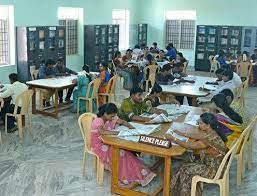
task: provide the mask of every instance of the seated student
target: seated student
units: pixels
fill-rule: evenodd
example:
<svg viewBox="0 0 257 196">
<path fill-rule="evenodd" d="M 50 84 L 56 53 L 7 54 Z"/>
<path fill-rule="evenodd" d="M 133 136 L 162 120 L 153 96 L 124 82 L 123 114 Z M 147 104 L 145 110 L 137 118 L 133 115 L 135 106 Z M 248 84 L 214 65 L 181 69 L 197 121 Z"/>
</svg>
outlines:
<svg viewBox="0 0 257 196">
<path fill-rule="evenodd" d="M 167 52 L 166 55 L 169 59 L 171 62 L 171 60 L 175 60 L 176 58 L 176 56 L 177 52 L 172 43 L 169 43 L 167 47 L 166 48 Z"/>
<path fill-rule="evenodd" d="M 142 50 L 141 50 L 139 45 L 135 45 L 134 49 L 133 50 L 133 54 L 139 56 L 143 54 Z"/>
<path fill-rule="evenodd" d="M 188 61 L 184 58 L 183 54 L 184 53 L 178 52 L 176 56 L 176 63 L 184 63 Z"/>
<path fill-rule="evenodd" d="M 205 113 L 200 116 L 199 129 L 199 134 L 189 134 L 174 130 L 177 134 L 191 138 L 188 142 L 184 142 L 168 134 L 165 135 L 166 138 L 179 145 L 187 149 L 192 151 L 192 156 L 184 163 L 179 168 L 172 177 L 171 184 L 171 191 L 173 195 L 180 196 L 190 196 L 191 192 L 192 178 L 197 175 L 202 177 L 211 179 L 215 176 L 218 169 L 222 161 L 228 150 L 225 144 L 226 139 L 223 133 L 218 128 L 219 123 L 214 115 L 210 113 Z M 199 182 L 197 185 L 197 195 L 202 195 L 202 190 Z"/>
<path fill-rule="evenodd" d="M 100 160 L 104 165 L 106 169 L 111 170 L 112 150 L 111 146 L 104 144 L 101 139 L 101 135 L 114 135 L 118 133 L 114 130 L 116 125 L 121 125 L 125 126 L 129 128 L 133 128 L 129 123 L 124 120 L 118 119 L 117 114 L 118 110 L 115 104 L 109 103 L 101 106 L 97 115 L 97 118 L 94 119 L 92 123 L 91 137 L 91 141 L 92 151 L 98 156 Z M 151 171 L 139 158 L 134 155 L 130 151 L 120 150 L 119 163 L 119 168 L 118 177 L 121 184 L 127 185 L 136 182 L 143 186 L 147 185 L 152 181 L 156 174 Z"/>
<path fill-rule="evenodd" d="M 239 100 L 235 100 L 234 97 L 234 96 L 233 92 L 229 89 L 225 89 L 220 92 L 220 93 L 225 95 L 227 102 L 233 110 L 237 113 L 242 117 L 243 122 L 242 126 L 244 130 L 248 125 L 250 120 L 250 119 L 248 115 L 246 113 L 245 107 L 242 106 Z"/>
<path fill-rule="evenodd" d="M 160 49 L 159 50 L 157 42 L 153 42 L 153 45 L 150 50 L 151 53 L 159 53 Z"/>
<path fill-rule="evenodd" d="M 215 56 L 215 58 L 219 63 L 222 69 L 223 67 L 226 68 L 228 67 L 226 63 L 226 59 L 225 52 L 222 50 L 221 50 L 217 53 L 219 54 Z"/>
<path fill-rule="evenodd" d="M 170 100 L 169 102 L 162 102 L 160 99 L 160 98 L 162 91 L 162 87 L 159 85 L 155 83 L 155 84 L 151 90 L 150 94 L 146 96 L 145 100 L 143 100 L 147 103 L 149 100 L 152 107 L 157 107 L 162 104 L 176 104 L 180 105 L 180 103 L 176 100 L 174 96 L 169 96 Z"/>
<path fill-rule="evenodd" d="M 254 66 L 252 67 L 253 71 L 253 85 L 256 86 L 257 86 L 257 66 Z M 257 59 L 257 47 L 255 50 L 254 48 L 254 52 L 251 56 L 251 59 L 253 63 L 256 63 Z"/>
<path fill-rule="evenodd" d="M 147 122 L 151 120 L 151 118 L 143 117 L 139 116 L 142 115 L 144 113 L 152 113 L 160 114 L 162 113 L 167 114 L 167 112 L 163 110 L 148 106 L 144 101 L 143 94 L 143 90 L 137 86 L 134 86 L 130 91 L 130 97 L 127 98 L 123 100 L 122 105 L 121 103 L 120 116 L 121 118 L 127 121 L 136 121 Z"/>
<path fill-rule="evenodd" d="M 220 68 L 215 71 L 215 74 L 217 78 L 218 79 L 214 82 L 206 82 L 206 84 L 217 85 L 222 85 L 223 84 L 222 77 L 223 75 L 222 74 L 224 71 L 224 69 Z"/>
<path fill-rule="evenodd" d="M 181 62 L 177 62 L 179 63 L 175 63 L 174 68 L 173 66 L 172 72 L 175 78 L 178 78 L 185 77 L 188 75 L 184 73 L 183 74 L 184 64 Z"/>
<path fill-rule="evenodd" d="M 81 97 L 85 97 L 87 92 L 88 86 L 88 85 L 91 81 L 92 80 L 91 77 L 89 70 L 89 67 L 86 65 L 83 66 L 83 71 L 77 75 L 77 79 L 73 80 L 73 83 L 77 85 L 77 88 L 74 90 L 73 95 L 73 100 L 72 109 L 71 111 L 75 113 L 77 109 L 78 105 L 77 107 L 78 98 Z M 86 111 L 86 102 L 84 101 L 80 101 L 80 106 L 79 104 L 80 110 L 81 111 Z"/>
<path fill-rule="evenodd" d="M 0 118 L 5 124 L 5 117 L 7 113 L 13 113 L 14 111 L 15 104 L 16 98 L 28 89 L 27 85 L 22 83 L 18 81 L 18 75 L 15 73 L 13 73 L 9 75 L 9 78 L 11 85 L 5 85 L 2 89 L 1 87 L 0 97 L 1 103 L 0 114 Z M 9 133 L 13 132 L 17 130 L 17 128 L 14 123 L 16 118 L 8 116 L 7 125 L 7 132 Z M 20 107 L 22 103 L 18 103 L 18 112 L 19 112 L 21 108 Z"/>
<path fill-rule="evenodd" d="M 117 71 L 121 70 L 127 67 L 123 64 L 121 53 L 120 51 L 116 51 L 114 55 L 113 63 L 115 64 Z"/>
<path fill-rule="evenodd" d="M 76 75 L 77 75 L 77 72 L 74 71 L 66 67 L 66 65 L 64 65 L 64 63 L 63 59 L 58 59 L 56 64 L 55 69 L 56 76 L 66 76 L 71 74 Z M 65 99 L 66 102 L 70 102 L 70 99 L 74 89 L 74 87 L 70 87 L 72 88 L 69 88 Z M 59 103 L 62 103 L 63 101 L 63 90 L 60 90 L 58 93 L 59 99 Z"/>
<path fill-rule="evenodd" d="M 100 76 L 99 76 L 101 80 L 101 83 L 99 87 L 99 91 L 97 92 L 101 93 L 105 93 L 106 92 L 108 83 L 111 78 L 111 75 L 108 70 L 108 65 L 105 63 L 100 63 L 99 66 L 100 72 Z M 99 96 L 98 100 L 99 102 L 99 106 L 103 105 L 104 101 L 104 97 L 103 96 Z"/>
<path fill-rule="evenodd" d="M 45 64 L 44 64 L 39 68 L 38 79 L 43 79 L 56 77 L 56 69 L 54 68 L 55 64 L 55 61 L 54 61 L 50 59 L 48 59 Z"/>
<path fill-rule="evenodd" d="M 122 62 L 125 64 L 129 62 L 130 60 L 131 62 L 132 56 L 132 52 L 134 52 L 130 49 L 129 48 L 126 52 L 126 53 L 122 58 Z"/>
<path fill-rule="evenodd" d="M 173 84 L 173 80 L 176 78 L 172 75 L 172 69 L 171 65 L 167 64 L 165 65 L 164 65 L 160 72 L 157 74 L 156 79 L 156 83 L 160 85 L 168 85 Z"/>
<path fill-rule="evenodd" d="M 164 50 L 160 50 L 159 53 L 159 55 L 155 58 L 157 58 L 157 62 L 169 62 L 167 58 L 166 59 Z"/>
<path fill-rule="evenodd" d="M 215 115 L 219 123 L 219 128 L 223 133 L 226 136 L 227 140 L 226 144 L 229 148 L 230 147 L 234 140 L 235 140 L 240 137 L 241 134 L 243 130 L 242 123 L 243 125 L 243 120 L 241 116 L 237 113 L 230 107 L 225 95 L 220 93 L 219 93 L 212 98 L 212 102 L 216 105 L 217 111 L 218 111 L 216 115 Z"/>
</svg>

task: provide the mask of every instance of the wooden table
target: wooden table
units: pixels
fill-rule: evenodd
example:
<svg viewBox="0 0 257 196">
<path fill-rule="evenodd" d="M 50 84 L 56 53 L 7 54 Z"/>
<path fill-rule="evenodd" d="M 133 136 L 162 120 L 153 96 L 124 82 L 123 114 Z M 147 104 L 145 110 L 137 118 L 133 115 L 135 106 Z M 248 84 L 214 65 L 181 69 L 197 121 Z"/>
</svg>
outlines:
<svg viewBox="0 0 257 196">
<path fill-rule="evenodd" d="M 208 95 L 210 93 L 205 91 L 200 91 L 199 88 L 202 87 L 208 80 L 208 82 L 212 82 L 216 81 L 216 78 L 199 76 L 192 76 L 196 78 L 195 83 L 181 83 L 177 85 L 161 85 L 164 94 L 172 94 L 176 96 L 183 96 L 192 97 L 192 104 L 193 106 L 197 106 L 197 98 L 200 97 L 204 97 Z"/>
<path fill-rule="evenodd" d="M 73 75 L 72 76 L 60 77 L 56 78 L 42 79 L 30 81 L 26 83 L 34 92 L 32 99 L 32 113 L 35 114 L 40 114 L 53 117 L 57 119 L 58 118 L 59 110 L 60 110 L 58 102 L 58 91 L 69 88 L 74 86 L 74 84 L 72 82 L 73 79 L 76 79 L 77 76 Z M 42 110 L 38 110 L 36 106 L 36 89 L 43 89 L 49 91 L 54 92 L 55 97 L 54 104 L 54 112 L 48 112 L 46 109 Z"/>
<path fill-rule="evenodd" d="M 148 194 L 129 189 L 121 187 L 119 187 L 118 182 L 119 155 L 119 149 L 132 151 L 141 152 L 154 155 L 160 157 L 164 158 L 164 177 L 163 184 L 156 190 L 152 193 L 150 195 L 157 195 L 159 193 L 163 190 L 163 196 L 170 196 L 171 165 L 171 157 L 182 155 L 185 151 L 187 150 L 179 146 L 172 146 L 171 148 L 167 149 L 162 148 L 141 143 L 123 140 L 116 137 L 106 136 L 102 136 L 103 142 L 108 145 L 112 146 L 112 171 L 111 188 L 111 192 L 115 194 L 126 195 L 128 196 L 133 195 L 149 195 Z M 191 126 L 183 124 L 186 114 L 176 119 L 175 123 L 166 123 L 161 125 L 161 130 L 158 132 L 151 134 L 151 135 L 156 137 L 163 138 L 166 132 L 170 127 L 174 125 L 178 129 L 182 131 L 188 130 L 192 131 L 196 131 L 196 127 Z M 199 108 L 187 106 L 191 108 L 191 112 L 187 115 L 198 114 L 202 113 L 202 110 Z"/>
</svg>

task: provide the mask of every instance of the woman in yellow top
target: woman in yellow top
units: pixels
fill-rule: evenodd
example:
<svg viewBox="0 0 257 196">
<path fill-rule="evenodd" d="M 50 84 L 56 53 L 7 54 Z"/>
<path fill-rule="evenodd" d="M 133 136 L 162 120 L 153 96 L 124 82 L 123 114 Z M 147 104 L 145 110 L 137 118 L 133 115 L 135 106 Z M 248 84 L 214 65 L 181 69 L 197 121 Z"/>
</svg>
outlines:
<svg viewBox="0 0 257 196">
<path fill-rule="evenodd" d="M 241 134 L 244 129 L 243 128 L 242 123 L 243 125 L 243 120 L 241 116 L 230 107 L 229 103 L 228 103 L 225 95 L 221 93 L 219 93 L 212 98 L 212 102 L 215 103 L 218 113 L 215 115 L 219 123 L 219 128 L 225 135 L 227 139 L 226 144 L 229 148 L 230 147 L 234 140 L 235 140 L 240 137 Z"/>
</svg>

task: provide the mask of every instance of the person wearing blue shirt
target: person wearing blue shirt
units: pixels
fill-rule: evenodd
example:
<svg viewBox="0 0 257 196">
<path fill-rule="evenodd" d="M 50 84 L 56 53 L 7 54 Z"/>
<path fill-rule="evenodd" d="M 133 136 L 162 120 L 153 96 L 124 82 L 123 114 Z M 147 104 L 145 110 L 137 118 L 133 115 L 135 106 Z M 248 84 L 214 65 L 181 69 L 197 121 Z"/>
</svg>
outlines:
<svg viewBox="0 0 257 196">
<path fill-rule="evenodd" d="M 225 54 L 223 50 L 220 50 L 218 54 L 218 56 L 216 60 L 218 61 L 222 69 L 223 68 L 224 68 L 228 66 L 226 62 L 226 59 Z"/>
<path fill-rule="evenodd" d="M 170 60 L 176 59 L 177 54 L 176 50 L 171 42 L 169 45 L 168 43 L 168 46 L 166 48 L 167 51 L 166 56 L 169 57 Z"/>
<path fill-rule="evenodd" d="M 54 67 L 55 63 L 53 60 L 49 59 L 48 59 L 45 65 L 44 63 L 39 69 L 38 75 L 38 79 L 42 79 L 51 78 L 56 76 L 56 71 Z"/>
</svg>

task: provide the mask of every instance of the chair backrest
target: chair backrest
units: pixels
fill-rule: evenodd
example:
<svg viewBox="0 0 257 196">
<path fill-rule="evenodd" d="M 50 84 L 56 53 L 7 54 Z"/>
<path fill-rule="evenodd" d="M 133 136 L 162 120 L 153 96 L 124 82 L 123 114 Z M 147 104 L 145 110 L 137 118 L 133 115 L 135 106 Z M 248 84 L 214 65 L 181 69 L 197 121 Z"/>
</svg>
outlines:
<svg viewBox="0 0 257 196">
<path fill-rule="evenodd" d="M 155 78 L 157 71 L 158 73 L 159 67 L 158 65 L 150 65 L 144 68 L 145 79 L 147 79 L 151 78 L 149 77 L 154 77 Z M 147 74 L 148 74 L 148 78 L 147 78 Z"/>
<path fill-rule="evenodd" d="M 184 61 L 183 73 L 186 74 L 187 73 L 187 69 L 189 62 L 190 61 L 186 61 L 185 63 Z"/>
<path fill-rule="evenodd" d="M 85 113 L 83 114 L 79 117 L 78 122 L 80 129 L 84 142 L 85 146 L 87 151 L 90 151 L 91 149 L 91 130 L 92 122 L 96 117 L 96 115 L 91 113 Z"/>
<path fill-rule="evenodd" d="M 249 124 L 243 132 L 245 134 L 240 134 L 244 136 L 241 142 L 241 144 L 239 144 L 239 148 L 237 152 L 242 153 L 242 152 L 244 149 L 247 142 L 248 141 L 251 134 L 252 133 L 253 133 L 254 128 L 256 124 L 257 119 L 257 115 L 256 115 Z"/>
<path fill-rule="evenodd" d="M 18 107 L 20 107 L 21 108 L 20 113 L 22 115 L 28 114 L 29 112 L 29 108 L 32 98 L 32 96 L 34 92 L 33 90 L 27 90 L 25 91 L 18 96 L 15 101 L 15 106 L 13 115 L 14 114 L 18 114 Z"/>
<path fill-rule="evenodd" d="M 243 62 L 245 61 L 238 63 L 237 62 L 236 68 L 238 75 L 241 77 L 249 78 L 252 70 L 252 66 L 251 62 L 247 61 Z"/>
<path fill-rule="evenodd" d="M 115 74 L 117 74 L 117 69 L 115 64 L 113 60 L 112 61 L 112 65 L 114 73 Z"/>
<path fill-rule="evenodd" d="M 145 92 L 148 93 L 151 86 L 152 87 L 153 87 L 155 83 L 155 79 L 154 77 L 154 81 L 149 78 L 149 79 L 144 82 L 146 82 L 145 87 Z"/>
<path fill-rule="evenodd" d="M 33 70 L 31 74 L 31 76 L 32 80 L 36 80 L 39 72 L 39 70 Z"/>
<path fill-rule="evenodd" d="M 239 143 L 241 143 L 240 140 L 241 137 L 241 141 L 242 140 L 241 136 L 237 141 L 234 142 L 231 148 L 224 157 L 221 163 L 213 180 L 218 180 L 222 178 L 224 176 L 228 175 L 231 165 L 232 162 L 237 151 Z"/>
<path fill-rule="evenodd" d="M 113 94 L 115 94 L 116 83 L 118 78 L 118 75 L 114 75 L 108 82 L 107 86 L 106 93 Z"/>
<path fill-rule="evenodd" d="M 96 80 L 91 81 L 88 85 L 87 93 L 86 94 L 86 98 L 96 98 L 98 96 L 98 92 L 100 84 L 101 84 L 101 79 L 99 78 L 94 79 Z"/>
</svg>

